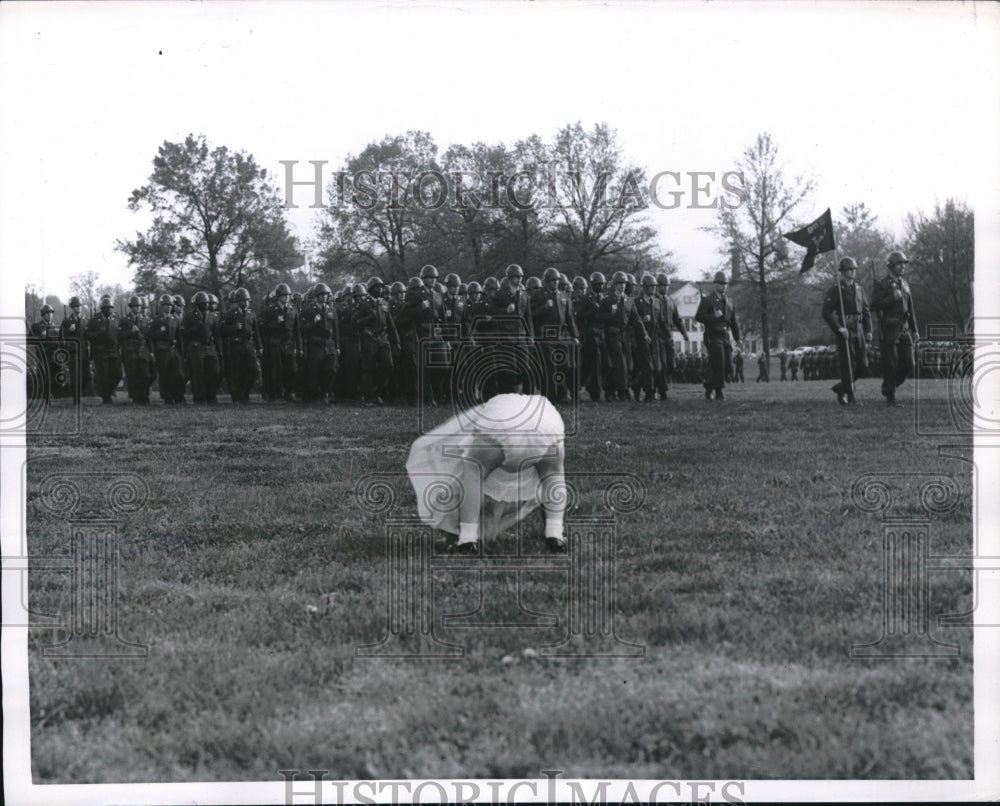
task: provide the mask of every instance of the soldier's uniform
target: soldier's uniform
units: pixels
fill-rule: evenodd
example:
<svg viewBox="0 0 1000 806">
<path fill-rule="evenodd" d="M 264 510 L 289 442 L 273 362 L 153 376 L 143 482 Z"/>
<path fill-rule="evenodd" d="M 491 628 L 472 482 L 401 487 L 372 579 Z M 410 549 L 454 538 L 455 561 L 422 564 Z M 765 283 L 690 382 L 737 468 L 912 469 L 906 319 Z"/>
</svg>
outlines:
<svg viewBox="0 0 1000 806">
<path fill-rule="evenodd" d="M 104 404 L 111 404 L 114 392 L 122 378 L 122 366 L 121 355 L 118 344 L 118 317 L 115 317 L 109 299 L 108 304 L 101 307 L 101 312 L 94 316 L 88 321 L 85 332 L 85 337 L 89 343 L 94 362 L 95 376 L 95 389 Z"/>
<path fill-rule="evenodd" d="M 500 284 L 491 302 L 492 320 L 498 339 L 493 348 L 497 363 L 494 375 L 496 379 L 497 389 L 500 393 L 520 392 L 529 393 L 540 391 L 534 390 L 530 371 L 533 365 L 531 359 L 534 334 L 529 295 L 525 287 L 514 279 L 523 277 L 523 271 L 515 264 L 510 265 L 504 280 Z"/>
<path fill-rule="evenodd" d="M 184 341 L 191 376 L 192 394 L 195 403 L 215 404 L 217 400 L 216 393 L 219 369 L 219 356 L 221 348 L 218 317 L 208 310 L 207 295 L 203 292 L 198 292 L 193 299 L 194 303 L 185 313 L 181 323 L 181 334 Z"/>
<path fill-rule="evenodd" d="M 605 339 L 611 366 L 609 384 L 606 388 L 606 399 L 629 400 L 628 386 L 630 366 L 626 350 L 628 332 L 632 332 L 634 340 L 637 336 L 644 341 L 648 340 L 648 334 L 636 311 L 633 299 L 626 293 L 622 293 L 620 288 L 625 282 L 622 272 L 617 272 L 612 279 L 613 292 L 602 301 L 602 313 L 605 323 Z"/>
<path fill-rule="evenodd" d="M 839 363 L 840 381 L 832 387 L 840 403 L 854 402 L 854 378 L 867 375 L 867 346 L 871 338 L 872 323 L 868 302 L 863 288 L 845 273 L 827 293 L 822 306 L 822 317 L 836 336 L 836 346 Z M 841 261 L 840 271 L 856 270 L 856 265 L 852 259 L 846 258 Z M 841 328 L 847 329 L 846 337 L 840 332 Z"/>
<path fill-rule="evenodd" d="M 292 402 L 295 388 L 297 356 L 301 355 L 301 336 L 298 317 L 295 308 L 288 304 L 289 293 L 276 294 L 274 301 L 265 308 L 260 324 L 260 330 L 263 342 L 266 347 L 266 364 L 263 370 L 268 401 L 286 400 Z"/>
<path fill-rule="evenodd" d="M 182 343 L 180 333 L 180 319 L 173 311 L 172 303 L 165 298 L 160 301 L 157 312 L 150 324 L 149 339 L 157 367 L 160 395 L 165 404 L 174 404 L 182 402 L 184 379 L 181 367 L 182 359 Z"/>
<path fill-rule="evenodd" d="M 917 328 L 909 284 L 902 276 L 902 267 L 908 262 L 901 252 L 891 252 L 888 263 L 891 272 L 898 267 L 898 273 L 894 272 L 878 281 L 874 289 L 871 310 L 879 314 L 881 336 L 880 341 L 882 379 L 882 393 L 890 405 L 895 404 L 895 392 L 913 370 L 914 363 L 913 344 Z"/>
<path fill-rule="evenodd" d="M 673 330 L 679 332 L 686 343 L 690 340 L 676 304 L 669 296 L 669 286 L 664 276 L 664 282 L 657 281 L 657 292 L 663 307 L 663 314 L 661 320 L 661 328 L 655 335 L 655 342 L 660 362 L 660 370 L 654 378 L 654 385 L 662 400 L 665 398 L 675 371 L 675 355 L 672 334 Z"/>
<path fill-rule="evenodd" d="M 399 338 L 391 315 L 389 302 L 381 297 L 381 280 L 378 284 L 370 283 L 369 288 L 372 293 L 362 297 L 354 315 L 354 325 L 360 337 L 362 374 L 361 385 L 363 403 L 383 405 L 393 367 L 392 349 L 399 349 Z"/>
<path fill-rule="evenodd" d="M 605 280 L 602 274 L 596 272 L 591 275 L 591 287 L 580 294 L 576 301 L 575 314 L 582 340 L 581 351 L 581 380 L 592 401 L 599 401 L 604 386 L 605 367 L 604 334 L 605 323 L 601 309 L 604 296 L 602 292 Z"/>
<path fill-rule="evenodd" d="M 222 320 L 221 328 L 228 364 L 228 373 L 231 398 L 236 403 L 249 403 L 251 390 L 256 382 L 260 372 L 259 358 L 262 354 L 263 344 L 256 315 L 249 307 L 249 292 L 241 300 L 236 298 L 234 306 L 228 310 Z M 241 303 L 247 303 L 245 308 Z"/>
<path fill-rule="evenodd" d="M 36 322 L 29 327 L 29 334 L 34 348 L 33 352 L 38 372 L 29 373 L 29 380 L 36 378 L 38 383 L 28 391 L 33 393 L 46 404 L 49 403 L 54 389 L 59 385 L 59 377 L 65 373 L 56 362 L 57 349 L 60 345 L 60 329 L 52 320 L 53 309 L 48 304 L 42 307 L 42 321 Z"/>
<path fill-rule="evenodd" d="M 137 404 L 149 404 L 149 365 L 150 357 L 148 324 L 140 313 L 140 306 L 137 299 L 133 298 L 129 305 L 129 312 L 119 322 L 118 340 L 121 351 L 127 389 L 130 399 Z"/>
<path fill-rule="evenodd" d="M 546 269 L 543 285 L 530 300 L 533 330 L 544 365 L 544 385 L 543 394 L 552 402 L 571 402 L 573 396 L 578 390 L 570 389 L 569 381 L 572 375 L 571 361 L 579 341 L 576 320 L 572 315 L 569 297 L 558 289 L 559 278 L 555 269 Z"/>
<path fill-rule="evenodd" d="M 336 308 L 329 303 L 329 290 L 324 286 L 317 291 L 303 310 L 301 324 L 307 382 L 306 391 L 308 399 L 328 403 L 334 400 L 339 346 L 339 325 Z"/>
<path fill-rule="evenodd" d="M 650 342 L 637 338 L 633 351 L 633 361 L 635 368 L 635 383 L 633 390 L 635 399 L 639 400 L 639 390 L 643 390 L 645 402 L 652 402 L 655 398 L 654 379 L 662 373 L 662 353 L 658 348 L 659 339 L 656 334 L 661 333 L 668 327 L 665 323 L 662 299 L 652 293 L 654 283 L 644 284 L 644 290 L 648 289 L 649 293 L 636 298 L 634 302 L 637 314 L 651 338 Z"/>
<path fill-rule="evenodd" d="M 69 383 L 74 403 L 79 403 L 82 395 L 90 388 L 92 383 L 90 375 L 90 357 L 87 343 L 84 337 L 84 331 L 85 323 L 80 314 L 80 304 L 78 298 L 72 298 L 70 302 L 70 314 L 64 317 L 59 330 L 60 336 L 69 351 Z"/>
<path fill-rule="evenodd" d="M 708 351 L 709 377 L 704 383 L 706 399 L 711 399 L 713 390 L 717 399 L 722 399 L 726 375 L 731 373 L 731 365 L 733 348 L 729 338 L 730 332 L 735 342 L 740 340 L 739 327 L 732 302 L 723 291 L 717 289 L 702 299 L 696 313 L 695 319 L 705 326 L 705 344 Z M 713 281 L 720 285 L 728 284 L 724 273 L 718 271 Z"/>
<path fill-rule="evenodd" d="M 788 364 L 788 368 L 791 374 L 791 381 L 798 381 L 799 360 L 797 355 L 793 353 L 789 358 Z"/>
<path fill-rule="evenodd" d="M 734 354 L 733 359 L 734 382 L 745 383 L 744 367 L 744 356 L 741 350 L 737 350 Z"/>
</svg>

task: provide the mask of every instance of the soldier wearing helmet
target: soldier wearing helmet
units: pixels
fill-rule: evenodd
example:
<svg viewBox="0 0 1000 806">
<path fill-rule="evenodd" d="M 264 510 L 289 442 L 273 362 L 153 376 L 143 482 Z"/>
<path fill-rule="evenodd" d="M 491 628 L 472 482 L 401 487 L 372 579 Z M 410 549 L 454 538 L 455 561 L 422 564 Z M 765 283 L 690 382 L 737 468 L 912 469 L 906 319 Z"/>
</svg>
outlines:
<svg viewBox="0 0 1000 806">
<path fill-rule="evenodd" d="M 903 276 L 908 260 L 901 251 L 891 251 L 886 262 L 890 273 L 876 283 L 870 309 L 879 314 L 882 386 L 881 391 L 889 406 L 897 406 L 895 391 L 912 372 L 914 364 L 914 348 L 918 332 L 910 286 Z"/>
<path fill-rule="evenodd" d="M 658 348 L 659 339 L 656 335 L 662 333 L 665 327 L 663 320 L 664 313 L 661 299 L 655 293 L 655 280 L 651 274 L 644 273 L 640 282 L 642 293 L 634 302 L 637 314 L 650 336 L 650 341 L 639 340 L 634 343 L 633 352 L 633 364 L 632 389 L 635 400 L 640 401 L 640 391 L 644 396 L 644 402 L 651 402 L 655 401 L 654 376 L 661 372 L 661 352 Z"/>
<path fill-rule="evenodd" d="M 491 300 L 490 309 L 492 329 L 501 337 L 491 348 L 497 353 L 497 370 L 494 374 L 493 383 L 484 393 L 487 397 L 494 391 L 502 393 L 521 392 L 532 392 L 530 371 L 531 365 L 529 350 L 534 341 L 533 319 L 531 313 L 529 293 L 523 284 L 524 272 L 519 264 L 511 264 L 506 267 L 504 279 Z"/>
<path fill-rule="evenodd" d="M 219 370 L 219 355 L 221 351 L 221 336 L 217 318 L 209 309 L 209 295 L 203 291 L 198 291 L 192 299 L 193 305 L 189 306 L 182 319 L 180 328 L 190 375 L 194 403 L 215 404 Z"/>
<path fill-rule="evenodd" d="M 304 348 L 304 368 L 305 382 L 303 393 L 307 401 L 329 404 L 334 401 L 337 366 L 339 354 L 339 322 L 336 309 L 331 303 L 332 291 L 325 283 L 318 283 L 313 287 L 311 296 L 301 312 L 302 332 Z"/>
<path fill-rule="evenodd" d="M 705 326 L 705 344 L 708 351 L 709 377 L 704 383 L 706 400 L 712 400 L 713 392 L 716 400 L 724 400 L 725 379 L 732 376 L 732 354 L 733 346 L 729 337 L 731 332 L 733 340 L 740 342 L 740 332 L 733 304 L 726 294 L 728 280 L 724 272 L 720 271 L 713 276 L 714 292 L 702 298 L 694 318 Z"/>
<path fill-rule="evenodd" d="M 353 315 L 354 328 L 359 332 L 361 356 L 361 393 L 363 406 L 384 405 L 394 367 L 393 360 L 393 350 L 400 351 L 399 339 L 387 300 L 382 298 L 383 282 L 378 278 L 372 278 L 367 289 L 370 293 L 361 296 Z"/>
<path fill-rule="evenodd" d="M 590 288 L 584 290 L 583 294 L 577 298 L 574 312 L 581 340 L 581 382 L 593 403 L 599 401 L 609 373 L 604 332 L 606 322 L 602 309 L 604 298 L 603 290 L 605 283 L 605 276 L 600 272 L 596 271 L 590 274 Z"/>
<path fill-rule="evenodd" d="M 29 374 L 29 382 L 36 378 L 40 383 L 28 390 L 32 398 L 36 397 L 47 405 L 50 401 L 53 388 L 58 383 L 57 379 L 61 374 L 59 365 L 56 361 L 57 344 L 59 337 L 59 328 L 54 323 L 54 310 L 50 304 L 43 304 L 39 312 L 42 320 L 29 325 L 29 342 L 30 352 L 39 372 Z"/>
<path fill-rule="evenodd" d="M 273 402 L 282 400 L 293 401 L 296 383 L 297 361 L 302 355 L 300 322 L 297 309 L 291 304 L 291 290 L 287 284 L 281 283 L 274 288 L 274 299 L 264 310 L 260 323 L 261 336 L 265 349 L 266 362 L 263 371 L 267 400 Z"/>
<path fill-rule="evenodd" d="M 111 404 L 114 393 L 122 377 L 121 356 L 118 343 L 118 320 L 113 311 L 113 304 L 110 297 L 106 296 L 100 299 L 99 312 L 88 321 L 85 331 L 85 337 L 89 343 L 94 363 L 95 375 L 95 389 L 105 405 Z"/>
<path fill-rule="evenodd" d="M 628 343 L 629 333 L 633 342 L 640 339 L 647 345 L 651 342 L 651 338 L 636 310 L 634 299 L 627 294 L 628 275 L 621 271 L 616 271 L 612 277 L 610 294 L 602 301 L 601 316 L 605 323 L 605 341 L 611 364 L 610 377 L 606 379 L 605 391 L 607 399 L 629 400 L 628 388 L 631 368 L 629 362 Z"/>
<path fill-rule="evenodd" d="M 840 405 L 855 404 L 855 378 L 867 375 L 867 345 L 871 342 L 872 324 L 869 306 L 863 287 L 855 281 L 858 264 L 852 257 L 844 257 L 839 264 L 840 279 L 826 294 L 822 307 L 822 317 L 835 335 L 840 381 L 832 387 Z"/>
<path fill-rule="evenodd" d="M 150 323 L 149 330 L 149 341 L 159 380 L 159 394 L 164 403 L 170 405 L 183 402 L 184 388 L 184 377 L 181 369 L 182 355 L 180 328 L 180 320 L 174 313 L 174 300 L 169 294 L 163 294 L 157 301 L 156 312 Z"/>
<path fill-rule="evenodd" d="M 90 367 L 90 359 L 87 343 L 83 336 L 84 328 L 84 321 L 81 315 L 81 302 L 79 296 L 72 296 L 69 302 L 70 313 L 65 316 L 59 328 L 59 337 L 67 343 L 70 351 L 69 372 L 69 383 L 74 403 L 80 403 L 82 395 L 88 394 L 91 386 Z"/>
<path fill-rule="evenodd" d="M 673 337 L 673 330 L 677 331 L 686 343 L 690 340 L 676 304 L 669 294 L 669 277 L 661 271 L 656 278 L 656 293 L 660 300 L 663 308 L 662 329 L 654 335 L 655 350 L 659 353 L 660 371 L 654 376 L 654 386 L 662 401 L 666 398 L 674 371 L 676 353 Z"/>
<path fill-rule="evenodd" d="M 571 403 L 578 391 L 575 387 L 575 374 L 572 362 L 579 344 L 579 335 L 568 295 L 558 288 L 562 276 L 554 267 L 544 270 L 541 287 L 531 298 L 532 327 L 543 362 L 544 373 L 542 393 L 552 402 Z"/>
<path fill-rule="evenodd" d="M 401 345 L 401 359 L 404 365 L 402 374 L 414 400 L 421 395 L 424 402 L 431 406 L 437 406 L 437 397 L 442 395 L 446 380 L 440 368 L 428 369 L 422 373 L 423 379 L 423 389 L 417 389 L 419 374 L 418 367 L 425 351 L 444 352 L 439 342 L 441 335 L 440 325 L 444 320 L 444 301 L 441 294 L 434 289 L 438 271 L 433 265 L 428 264 L 422 267 L 420 274 L 421 286 L 415 289 L 412 284 L 405 295 L 400 311 L 404 340 Z M 420 347 L 421 343 L 426 343 L 428 347 Z"/>
<path fill-rule="evenodd" d="M 118 337 L 128 394 L 133 403 L 144 405 L 149 403 L 149 388 L 151 381 L 149 376 L 151 353 L 149 346 L 149 331 L 148 324 L 142 315 L 140 299 L 136 296 L 132 296 L 128 303 L 129 312 L 119 321 Z"/>
<path fill-rule="evenodd" d="M 225 347 L 231 398 L 233 403 L 246 404 L 250 402 L 250 393 L 260 374 L 260 359 L 263 353 L 263 343 L 256 314 L 250 307 L 251 297 L 248 289 L 242 287 L 231 292 L 232 298 L 221 321 L 221 330 Z"/>
</svg>

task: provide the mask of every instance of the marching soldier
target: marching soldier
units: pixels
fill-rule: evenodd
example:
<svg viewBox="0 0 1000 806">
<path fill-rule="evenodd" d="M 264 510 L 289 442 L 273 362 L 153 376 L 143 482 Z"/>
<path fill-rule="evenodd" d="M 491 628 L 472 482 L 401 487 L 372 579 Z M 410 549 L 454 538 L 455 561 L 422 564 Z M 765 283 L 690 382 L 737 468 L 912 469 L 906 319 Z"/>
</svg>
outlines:
<svg viewBox="0 0 1000 806">
<path fill-rule="evenodd" d="M 100 312 L 88 321 L 84 335 L 89 342 L 94 362 L 95 374 L 95 388 L 102 400 L 102 404 L 111 404 L 114 393 L 122 377 L 122 364 L 118 341 L 118 318 L 114 315 L 111 297 L 105 296 L 100 299 Z"/>
<path fill-rule="evenodd" d="M 903 275 L 908 260 L 901 251 L 892 251 L 887 262 L 890 274 L 876 283 L 870 309 L 879 313 L 881 337 L 880 341 L 882 382 L 881 391 L 889 406 L 898 406 L 895 396 L 896 390 L 912 372 L 914 364 L 913 348 L 917 335 L 917 327 L 910 288 Z"/>
<path fill-rule="evenodd" d="M 791 376 L 791 381 L 798 381 L 799 360 L 798 355 L 793 352 L 789 358 L 788 362 L 788 366 Z"/>
<path fill-rule="evenodd" d="M 742 350 L 737 347 L 734 352 L 733 361 L 734 370 L 733 371 L 734 382 L 745 383 L 744 370 L 744 356 Z"/>
<path fill-rule="evenodd" d="M 295 383 L 297 358 L 301 356 L 301 336 L 298 317 L 295 308 L 288 303 L 292 292 L 287 284 L 281 283 L 275 287 L 273 301 L 265 308 L 260 324 L 260 330 L 266 350 L 267 361 L 264 370 L 264 379 L 267 390 L 267 400 L 272 401 L 286 400 L 292 402 Z"/>
<path fill-rule="evenodd" d="M 221 325 L 225 354 L 228 360 L 228 373 L 231 398 L 234 403 L 249 403 L 251 391 L 260 371 L 259 359 L 263 351 L 263 346 L 257 317 L 250 307 L 251 295 L 247 289 L 242 287 L 235 290 L 232 303 L 228 307 Z"/>
<path fill-rule="evenodd" d="M 165 404 L 174 404 L 183 402 L 183 374 L 181 368 L 182 349 L 180 331 L 180 320 L 174 313 L 174 299 L 169 295 L 163 294 L 158 301 L 157 312 L 150 324 L 149 333 L 149 340 L 156 363 L 160 395 Z"/>
<path fill-rule="evenodd" d="M 79 404 L 82 396 L 91 385 L 90 368 L 90 358 L 87 343 L 84 337 L 84 322 L 80 313 L 81 305 L 79 297 L 73 296 L 69 302 L 70 314 L 64 318 L 59 330 L 60 338 L 69 345 L 71 352 L 69 367 L 69 379 L 74 403 Z"/>
<path fill-rule="evenodd" d="M 854 389 L 854 378 L 864 376 L 867 372 L 867 346 L 871 339 L 872 326 L 870 310 L 863 288 L 855 282 L 857 263 L 853 258 L 845 257 L 840 261 L 839 268 L 841 277 L 837 284 L 826 293 L 822 309 L 822 317 L 837 338 L 836 350 L 839 361 L 840 381 L 832 387 L 840 405 L 856 404 Z"/>
<path fill-rule="evenodd" d="M 191 377 L 193 399 L 195 403 L 216 404 L 217 400 L 216 394 L 219 368 L 219 355 L 221 348 L 218 318 L 209 309 L 209 296 L 205 291 L 199 291 L 194 295 L 191 308 L 186 312 L 181 323 L 181 334 L 184 341 Z"/>
<path fill-rule="evenodd" d="M 739 328 L 732 302 L 725 293 L 728 282 L 725 273 L 720 271 L 715 274 L 713 280 L 715 288 L 712 293 L 701 300 L 694 319 L 705 326 L 705 345 L 708 351 L 709 377 L 704 383 L 706 400 L 712 400 L 713 392 L 716 400 L 724 400 L 725 377 L 731 365 L 733 348 L 730 336 L 736 341 L 740 340 Z"/>
<path fill-rule="evenodd" d="M 149 404 L 149 366 L 150 354 L 148 340 L 148 327 L 141 313 L 141 302 L 137 296 L 132 296 L 128 303 L 129 312 L 119 321 L 118 341 L 120 346 L 128 394 L 134 404 Z"/>
<path fill-rule="evenodd" d="M 665 273 L 659 273 L 656 279 L 656 291 L 663 308 L 662 329 L 654 335 L 659 353 L 660 370 L 654 379 L 656 390 L 660 396 L 661 400 L 665 399 L 674 374 L 675 356 L 672 334 L 673 329 L 680 333 L 685 343 L 690 340 L 676 304 L 669 295 L 669 279 Z M 679 376 L 683 377 L 683 372 L 679 371 Z"/>
</svg>

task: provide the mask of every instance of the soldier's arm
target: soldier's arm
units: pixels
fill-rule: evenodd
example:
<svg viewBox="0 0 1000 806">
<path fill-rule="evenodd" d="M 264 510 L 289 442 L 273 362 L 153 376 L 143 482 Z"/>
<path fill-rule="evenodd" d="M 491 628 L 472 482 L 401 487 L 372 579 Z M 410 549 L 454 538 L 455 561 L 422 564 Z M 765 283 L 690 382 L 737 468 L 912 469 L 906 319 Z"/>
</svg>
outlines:
<svg viewBox="0 0 1000 806">
<path fill-rule="evenodd" d="M 637 336 L 645 340 L 651 339 L 634 304 L 631 309 L 630 322 L 631 325 L 635 331 Z"/>
<path fill-rule="evenodd" d="M 700 302 L 695 315 L 695 320 L 705 325 L 712 323 L 715 319 L 710 301 L 706 298 L 703 298 Z"/>
<path fill-rule="evenodd" d="M 839 304 L 837 295 L 834 288 L 827 292 L 822 308 L 822 317 L 829 327 L 834 333 L 838 333 L 841 326 L 839 315 Z"/>
<path fill-rule="evenodd" d="M 391 310 L 386 312 L 386 326 L 388 333 L 390 343 L 396 350 L 400 350 L 400 339 Z"/>
<path fill-rule="evenodd" d="M 677 306 L 671 305 L 671 316 L 674 326 L 685 340 L 689 340 L 689 335 L 683 323 L 683 321 L 679 314 Z"/>
<path fill-rule="evenodd" d="M 862 327 L 865 334 L 866 338 L 870 339 L 872 334 L 872 319 L 871 312 L 864 289 L 859 286 L 859 290 L 861 299 L 862 310 L 861 311 Z"/>
</svg>

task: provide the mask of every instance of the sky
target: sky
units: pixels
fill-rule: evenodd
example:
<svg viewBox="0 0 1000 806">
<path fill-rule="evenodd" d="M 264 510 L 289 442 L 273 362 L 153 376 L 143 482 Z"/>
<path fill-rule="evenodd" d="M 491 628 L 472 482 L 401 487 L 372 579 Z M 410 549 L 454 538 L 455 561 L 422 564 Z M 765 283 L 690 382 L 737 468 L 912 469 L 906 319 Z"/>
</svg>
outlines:
<svg viewBox="0 0 1000 806">
<path fill-rule="evenodd" d="M 6 297 L 29 283 L 67 298 L 70 276 L 95 270 L 103 282 L 131 287 L 132 271 L 114 244 L 148 226 L 148 216 L 127 210 L 129 193 L 146 182 L 159 144 L 202 132 L 212 144 L 248 151 L 283 184 L 282 160 L 299 160 L 302 179 L 309 176 L 308 160 L 327 160 L 330 172 L 371 142 L 415 128 L 431 132 L 442 152 L 452 143 L 508 142 L 538 134 L 549 140 L 567 122 L 606 123 L 616 129 L 626 157 L 648 171 L 727 172 L 759 132 L 770 131 L 784 158 L 788 175 L 814 176 L 818 189 L 797 217 L 806 222 L 825 210 L 863 200 L 895 238 L 903 239 L 905 215 L 954 196 L 981 212 L 996 209 L 1000 119 L 1000 8 L 987 3 L 748 3 L 437 2 L 433 3 L 0 3 L 0 256 Z M 651 210 L 661 247 L 672 252 L 682 277 L 699 278 L 720 261 L 717 239 L 699 229 L 715 220 L 712 210 Z M 315 234 L 310 189 L 295 190 L 300 209 L 288 212 L 294 234 L 305 239 Z"/>
</svg>

